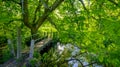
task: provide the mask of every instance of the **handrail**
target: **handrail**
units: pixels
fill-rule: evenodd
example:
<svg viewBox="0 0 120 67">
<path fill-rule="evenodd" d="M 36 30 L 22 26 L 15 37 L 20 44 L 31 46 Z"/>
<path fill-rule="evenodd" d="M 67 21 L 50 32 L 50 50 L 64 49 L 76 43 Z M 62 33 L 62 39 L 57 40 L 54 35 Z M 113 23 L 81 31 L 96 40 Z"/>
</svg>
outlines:
<svg viewBox="0 0 120 67">
<path fill-rule="evenodd" d="M 40 33 L 39 32 L 37 33 L 26 37 L 22 36 L 22 39 L 29 38 L 30 36 L 30 40 L 32 40 L 32 36 L 39 35 Z M 13 43 L 14 42 L 17 40 L 17 37 L 13 38 L 15 39 L 11 39 Z M 44 35 L 42 36 L 44 37 L 48 36 L 49 32 L 46 32 L 48 34 Z M 39 38 L 34 41 L 36 41 L 42 38 Z M 45 32 L 40 32 L 44 34 Z M 52 34 L 53 38 L 54 36 L 53 35 L 55 34 Z M 51 32 L 50 33 L 51 35 Z"/>
<path fill-rule="evenodd" d="M 30 36 L 32 40 L 32 37 L 39 34 L 40 33 L 35 33 L 37 34 L 34 34 Z"/>
</svg>

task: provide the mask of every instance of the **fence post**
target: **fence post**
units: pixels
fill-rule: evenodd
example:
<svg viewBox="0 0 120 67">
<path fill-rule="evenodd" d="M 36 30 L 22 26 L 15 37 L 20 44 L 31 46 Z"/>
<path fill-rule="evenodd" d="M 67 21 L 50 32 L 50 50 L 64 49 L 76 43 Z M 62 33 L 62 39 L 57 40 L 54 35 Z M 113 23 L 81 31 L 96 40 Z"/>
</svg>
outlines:
<svg viewBox="0 0 120 67">
<path fill-rule="evenodd" d="M 14 47 L 12 42 L 11 39 L 8 39 L 8 44 L 10 51 L 13 56 L 15 56 Z"/>
<path fill-rule="evenodd" d="M 35 40 L 33 39 L 32 38 L 31 43 L 30 49 L 29 58 L 32 59 L 33 58 L 34 50 L 34 46 Z"/>
<path fill-rule="evenodd" d="M 17 32 L 17 58 L 18 60 L 21 56 L 21 29 L 22 28 L 18 27 Z"/>
</svg>

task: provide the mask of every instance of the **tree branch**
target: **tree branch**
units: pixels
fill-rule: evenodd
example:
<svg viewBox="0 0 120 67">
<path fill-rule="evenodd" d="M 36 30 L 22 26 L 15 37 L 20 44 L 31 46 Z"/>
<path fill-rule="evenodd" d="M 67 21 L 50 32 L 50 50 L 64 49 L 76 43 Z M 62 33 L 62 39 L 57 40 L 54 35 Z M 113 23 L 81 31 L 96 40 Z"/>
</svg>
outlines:
<svg viewBox="0 0 120 67">
<path fill-rule="evenodd" d="M 41 6 L 40 1 L 39 2 L 39 3 L 34 13 L 34 17 L 32 22 L 35 23 L 36 19 L 36 15 L 38 11 L 39 11 Z"/>
<path fill-rule="evenodd" d="M 41 2 L 46 10 L 47 9 L 49 8 L 47 2 L 49 1 L 47 0 L 48 1 L 42 0 L 41 1 Z"/>
<path fill-rule="evenodd" d="M 64 0 L 58 0 L 60 1 L 56 0 L 50 8 L 50 11 L 52 11 L 56 9 Z"/>
<path fill-rule="evenodd" d="M 57 26 L 56 25 L 50 17 L 48 17 L 47 20 L 58 30 Z"/>
<path fill-rule="evenodd" d="M 74 60 L 78 61 L 81 65 L 83 67 L 89 66 L 95 64 L 97 62 L 92 62 L 86 65 L 83 65 L 83 64 L 80 60 L 75 58 L 72 58 L 68 60 L 64 60 L 68 62 L 69 61 L 73 61 Z"/>
<path fill-rule="evenodd" d="M 72 59 L 66 60 L 67 62 L 70 61 L 76 60 L 77 61 L 81 64 L 82 67 L 85 67 L 82 62 L 78 59 L 74 58 L 70 58 Z"/>
<path fill-rule="evenodd" d="M 23 5 L 23 9 L 24 13 L 22 13 L 23 15 L 23 22 L 28 28 L 32 28 L 32 26 L 29 22 L 29 18 L 28 5 L 28 0 L 24 0 Z"/>
<path fill-rule="evenodd" d="M 117 3 L 113 0 L 107 0 L 109 1 L 117 6 L 119 6 L 118 3 Z"/>
<path fill-rule="evenodd" d="M 56 0 L 52 6 L 51 5 L 50 9 L 46 9 L 46 12 L 45 10 L 43 14 L 36 22 L 37 26 L 36 24 L 36 28 L 39 28 L 44 22 L 47 18 L 49 14 L 59 6 L 64 0 Z"/>
<path fill-rule="evenodd" d="M 88 11 L 87 8 L 86 8 L 84 3 L 83 0 L 79 0 L 83 6 L 83 8 L 87 11 Z"/>
</svg>

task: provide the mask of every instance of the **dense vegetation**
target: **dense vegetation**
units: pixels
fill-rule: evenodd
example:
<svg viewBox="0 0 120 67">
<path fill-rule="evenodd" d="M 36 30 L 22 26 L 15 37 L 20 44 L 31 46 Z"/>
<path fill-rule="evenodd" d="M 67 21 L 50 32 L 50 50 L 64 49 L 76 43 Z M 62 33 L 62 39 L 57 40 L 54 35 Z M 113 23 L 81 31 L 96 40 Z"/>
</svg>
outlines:
<svg viewBox="0 0 120 67">
<path fill-rule="evenodd" d="M 7 44 L 7 39 L 9 39 L 13 40 L 13 43 L 15 48 L 13 49 L 17 50 L 16 43 L 17 39 L 16 39 L 18 31 L 20 31 L 21 28 L 21 32 L 20 36 L 22 36 L 22 47 L 20 48 L 24 49 L 26 47 L 25 45 L 26 39 L 30 40 L 29 36 L 37 33 L 41 33 L 38 37 L 43 36 L 43 32 L 53 32 L 58 33 L 56 38 L 59 38 L 59 41 L 64 44 L 69 43 L 74 44 L 82 50 L 77 54 L 83 56 L 87 58 L 87 62 L 92 63 L 92 61 L 94 61 L 99 64 L 104 66 L 105 67 L 119 67 L 120 63 L 120 35 L 120 1 L 118 0 L 19 0 L 3 0 L 1 1 L 0 2 L 0 49 L 1 51 L 0 56 L 4 56 L 0 59 L 3 59 L 3 61 L 0 60 L 0 64 L 2 62 L 8 61 L 11 56 L 8 52 L 10 52 L 8 47 Z M 51 55 L 55 54 L 53 49 L 52 48 L 49 52 L 42 56 L 39 55 L 39 53 L 35 53 L 35 57 L 31 62 L 33 63 L 44 59 L 44 61 L 42 64 L 43 66 L 47 64 L 48 65 L 55 65 L 60 64 L 64 66 L 68 65 L 67 64 L 65 60 L 63 59 L 69 56 L 69 52 L 65 51 L 61 54 L 63 55 L 59 61 L 59 63 L 56 59 L 57 55 L 51 56 Z M 34 36 L 33 39 L 36 39 L 36 36 Z"/>
</svg>

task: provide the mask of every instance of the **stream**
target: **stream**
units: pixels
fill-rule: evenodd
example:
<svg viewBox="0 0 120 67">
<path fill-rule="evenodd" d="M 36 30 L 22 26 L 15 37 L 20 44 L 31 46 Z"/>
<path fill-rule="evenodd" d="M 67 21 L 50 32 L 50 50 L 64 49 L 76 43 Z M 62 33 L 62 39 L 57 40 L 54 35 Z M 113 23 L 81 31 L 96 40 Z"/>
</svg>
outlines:
<svg viewBox="0 0 120 67">
<path fill-rule="evenodd" d="M 57 50 L 59 50 L 59 54 L 62 54 L 63 51 L 64 51 L 64 49 L 67 49 L 71 51 L 71 57 L 65 58 L 69 60 L 71 59 L 76 59 L 73 56 L 76 56 L 80 52 L 80 48 L 78 48 L 77 46 L 70 44 L 69 43 L 65 45 L 61 44 L 60 42 L 57 43 Z M 72 65 L 72 67 L 79 67 L 79 64 L 81 65 L 80 62 L 82 63 L 83 67 L 90 67 L 89 64 L 87 61 L 86 57 L 83 56 L 81 57 L 81 56 L 78 56 L 79 59 L 79 61 L 78 60 L 72 60 L 68 62 L 68 67 L 71 67 L 70 65 Z M 102 65 L 99 65 L 96 63 L 95 64 L 92 64 L 92 67 L 103 67 Z M 79 61 L 81 61 L 79 62 Z"/>
</svg>

